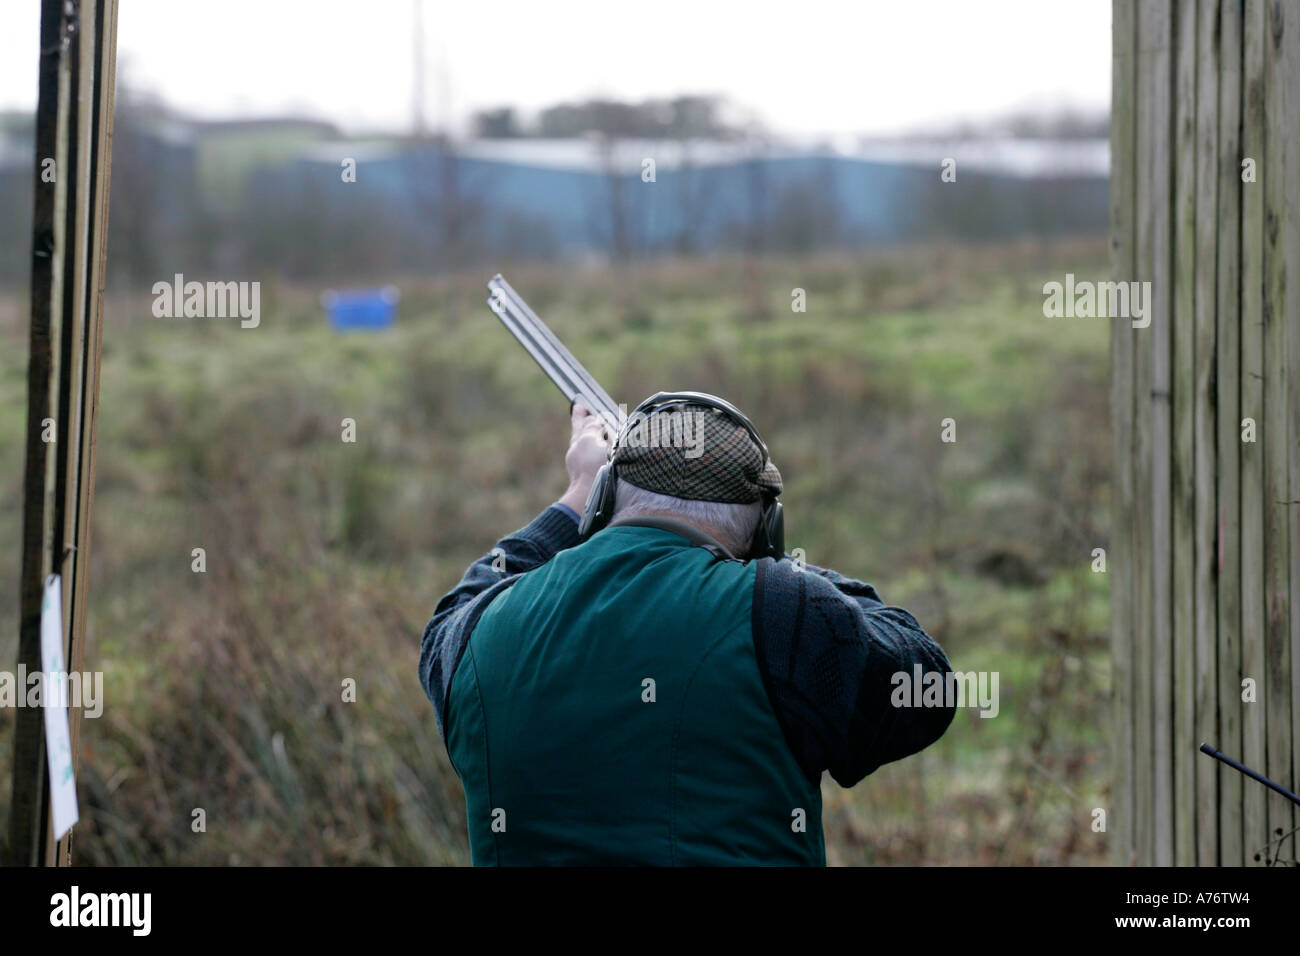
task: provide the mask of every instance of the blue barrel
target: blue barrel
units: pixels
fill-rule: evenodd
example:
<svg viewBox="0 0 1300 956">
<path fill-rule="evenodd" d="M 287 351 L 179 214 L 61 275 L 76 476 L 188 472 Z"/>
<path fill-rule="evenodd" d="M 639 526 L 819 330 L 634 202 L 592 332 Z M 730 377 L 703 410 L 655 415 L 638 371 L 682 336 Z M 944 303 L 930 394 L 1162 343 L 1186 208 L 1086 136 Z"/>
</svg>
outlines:
<svg viewBox="0 0 1300 956">
<path fill-rule="evenodd" d="M 394 324 L 400 295 L 396 287 L 388 286 L 380 289 L 367 289 L 338 291 L 329 289 L 321 297 L 322 304 L 333 328 L 337 331 L 370 330 L 389 328 Z"/>
</svg>

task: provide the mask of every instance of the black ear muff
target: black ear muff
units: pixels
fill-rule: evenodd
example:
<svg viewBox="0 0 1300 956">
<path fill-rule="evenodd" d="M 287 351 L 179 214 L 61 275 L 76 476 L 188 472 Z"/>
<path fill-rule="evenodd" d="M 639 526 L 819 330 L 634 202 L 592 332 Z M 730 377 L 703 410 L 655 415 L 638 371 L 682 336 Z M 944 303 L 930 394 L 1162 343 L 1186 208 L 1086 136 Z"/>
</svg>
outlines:
<svg viewBox="0 0 1300 956">
<path fill-rule="evenodd" d="M 773 499 L 764 508 L 749 552 L 753 558 L 772 557 L 778 560 L 784 555 L 784 524 L 782 503 Z"/>
<path fill-rule="evenodd" d="M 616 478 L 612 463 L 606 463 L 599 470 L 593 481 L 578 528 L 580 539 L 584 541 L 605 527 L 612 517 L 616 496 Z"/>
<path fill-rule="evenodd" d="M 773 501 L 764 516 L 764 524 L 767 530 L 767 555 L 779 560 L 784 556 L 785 550 L 784 546 L 785 542 L 783 507 L 781 501 Z"/>
</svg>

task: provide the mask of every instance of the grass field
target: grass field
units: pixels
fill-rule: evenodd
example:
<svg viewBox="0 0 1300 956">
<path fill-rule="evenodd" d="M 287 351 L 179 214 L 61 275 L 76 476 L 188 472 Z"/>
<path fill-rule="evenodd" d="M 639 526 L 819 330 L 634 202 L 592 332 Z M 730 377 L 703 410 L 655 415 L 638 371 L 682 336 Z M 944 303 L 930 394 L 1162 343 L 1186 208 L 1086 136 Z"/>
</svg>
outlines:
<svg viewBox="0 0 1300 956">
<path fill-rule="evenodd" d="M 110 299 L 104 342 L 87 663 L 106 673 L 105 715 L 84 723 L 77 858 L 83 863 L 467 863 L 463 802 L 415 672 L 420 634 L 437 600 L 472 560 L 560 495 L 567 426 L 565 403 L 483 305 L 486 276 L 406 281 L 396 330 L 341 336 L 327 329 L 314 290 L 263 282 L 261 326 L 242 330 L 235 319 L 152 319 L 148 294 Z M 612 270 L 511 269 L 509 279 L 620 401 L 635 402 L 660 387 L 722 393 L 754 417 L 786 479 L 787 546 L 804 548 L 808 560 L 873 582 L 888 602 L 908 607 L 946 649 L 956 669 L 999 672 L 1001 713 L 991 720 L 965 709 L 934 748 L 877 772 L 850 792 L 825 783 L 825 825 L 833 864 L 1105 863 L 1105 834 L 1092 832 L 1093 808 L 1109 805 L 1107 575 L 1091 572 L 1092 549 L 1106 546 L 1111 441 L 1107 416 L 1108 329 L 1105 320 L 1043 318 L 1041 285 L 1068 272 L 1103 277 L 1106 246 L 1102 241 L 974 247 L 922 247 L 806 261 L 670 263 Z M 0 660 L 14 660 L 26 367 L 25 301 L 15 291 L 0 300 L 0 574 Z M 0 710 L 0 815 L 6 818 L 13 712 Z M 793 288 L 807 291 L 807 313 L 790 311 Z M 340 441 L 342 419 L 356 420 L 356 443 Z M 206 550 L 206 573 L 192 572 L 192 548 Z M 346 678 L 357 682 L 356 703 L 340 699 Z M 939 440 L 945 418 L 954 419 L 956 442 Z M 195 809 L 204 810 L 206 832 L 194 832 Z"/>
</svg>

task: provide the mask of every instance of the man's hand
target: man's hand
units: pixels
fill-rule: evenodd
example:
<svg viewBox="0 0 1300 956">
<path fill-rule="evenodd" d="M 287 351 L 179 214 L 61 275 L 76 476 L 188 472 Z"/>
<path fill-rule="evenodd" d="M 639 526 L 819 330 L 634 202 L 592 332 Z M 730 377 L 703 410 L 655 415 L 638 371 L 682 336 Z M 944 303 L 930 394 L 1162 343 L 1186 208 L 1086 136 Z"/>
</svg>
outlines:
<svg viewBox="0 0 1300 956">
<path fill-rule="evenodd" d="M 564 461 L 570 478 L 569 488 L 559 501 L 581 515 L 585 507 L 587 497 L 596 474 L 601 466 L 605 464 L 613 437 L 609 428 L 601 417 L 580 404 L 574 404 L 571 414 L 571 439 Z"/>
</svg>

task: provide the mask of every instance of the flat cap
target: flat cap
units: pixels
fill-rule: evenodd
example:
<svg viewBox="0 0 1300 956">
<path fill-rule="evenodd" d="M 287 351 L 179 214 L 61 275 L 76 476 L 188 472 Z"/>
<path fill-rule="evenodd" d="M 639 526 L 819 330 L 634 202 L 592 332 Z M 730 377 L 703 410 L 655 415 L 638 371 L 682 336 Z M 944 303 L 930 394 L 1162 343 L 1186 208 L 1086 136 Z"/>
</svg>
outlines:
<svg viewBox="0 0 1300 956">
<path fill-rule="evenodd" d="M 765 494 L 778 495 L 783 488 L 780 471 L 751 436 L 748 430 L 717 408 L 702 405 L 676 404 L 648 413 L 633 413 L 626 426 L 614 455 L 619 477 L 652 492 L 684 499 L 743 504 L 759 501 Z"/>
</svg>

